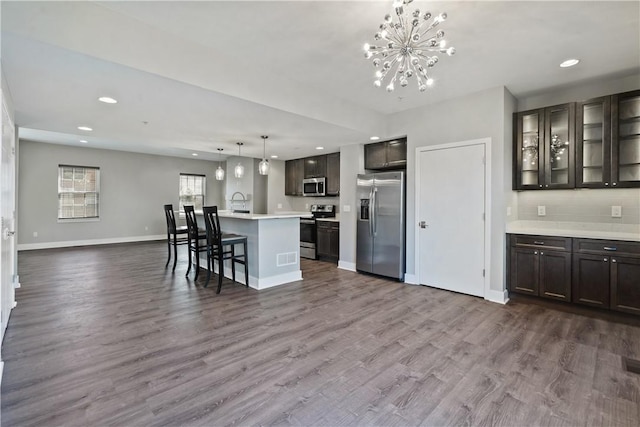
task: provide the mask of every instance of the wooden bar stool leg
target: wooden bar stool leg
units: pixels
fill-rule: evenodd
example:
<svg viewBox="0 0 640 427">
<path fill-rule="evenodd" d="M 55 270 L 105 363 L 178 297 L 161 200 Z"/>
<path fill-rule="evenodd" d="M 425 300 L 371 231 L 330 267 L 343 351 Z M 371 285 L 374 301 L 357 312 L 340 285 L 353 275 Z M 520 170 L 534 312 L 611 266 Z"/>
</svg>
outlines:
<svg viewBox="0 0 640 427">
<path fill-rule="evenodd" d="M 165 268 L 166 268 L 171 260 L 171 236 L 168 232 L 167 236 L 167 240 L 168 256 L 167 263 L 166 261 Z"/>
<path fill-rule="evenodd" d="M 243 240 L 244 260 L 245 279 L 245 283 L 246 287 L 249 287 L 248 263 L 247 244 L 247 240 Z"/>
<path fill-rule="evenodd" d="M 235 244 L 232 244 L 231 247 L 231 260 L 232 276 L 232 280 L 235 284 L 236 280 L 235 267 Z"/>
<path fill-rule="evenodd" d="M 221 293 L 222 280 L 224 275 L 223 271 L 224 267 L 223 262 L 223 249 L 221 246 L 219 250 L 218 261 L 218 287 L 216 293 L 217 294 Z"/>
<path fill-rule="evenodd" d="M 192 261 L 192 259 L 191 242 L 189 238 L 187 245 L 188 253 L 188 268 L 186 272 L 185 277 L 189 277 L 188 276 L 191 269 Z M 197 279 L 197 270 L 196 273 L 196 278 L 193 280 Z"/>
<path fill-rule="evenodd" d="M 177 264 L 177 237 L 175 233 L 173 235 L 174 257 L 174 261 L 172 271 L 175 271 Z"/>
</svg>

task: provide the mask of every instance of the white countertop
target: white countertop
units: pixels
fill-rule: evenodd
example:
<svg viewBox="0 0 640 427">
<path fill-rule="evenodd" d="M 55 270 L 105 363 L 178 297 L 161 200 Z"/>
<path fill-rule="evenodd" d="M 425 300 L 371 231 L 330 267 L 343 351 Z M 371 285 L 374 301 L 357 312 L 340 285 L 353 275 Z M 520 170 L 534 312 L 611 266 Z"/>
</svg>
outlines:
<svg viewBox="0 0 640 427">
<path fill-rule="evenodd" d="M 635 241 L 640 242 L 640 224 L 619 224 L 567 222 L 561 221 L 556 222 L 552 221 L 515 221 L 507 224 L 506 229 L 506 233 L 520 234 L 553 236 L 583 238 L 588 238 L 614 240 Z"/>
<path fill-rule="evenodd" d="M 234 213 L 231 211 L 218 211 L 219 218 L 230 218 L 248 220 L 264 220 L 275 219 L 290 218 L 311 217 L 311 214 L 308 212 L 278 212 L 270 214 L 256 214 Z"/>
</svg>

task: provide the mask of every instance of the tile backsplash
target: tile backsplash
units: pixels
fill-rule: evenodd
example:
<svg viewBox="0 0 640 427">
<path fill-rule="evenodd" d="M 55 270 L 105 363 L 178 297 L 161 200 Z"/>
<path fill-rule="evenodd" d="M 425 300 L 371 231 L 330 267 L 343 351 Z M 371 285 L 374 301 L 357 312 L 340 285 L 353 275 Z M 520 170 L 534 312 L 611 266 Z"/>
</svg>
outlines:
<svg viewBox="0 0 640 427">
<path fill-rule="evenodd" d="M 544 221 L 561 221 L 618 224 L 640 224 L 640 189 L 587 189 L 565 190 L 535 191 L 523 191 L 518 193 L 518 220 Z M 611 216 L 612 206 L 622 206 L 622 215 L 619 219 Z M 538 206 L 544 206 L 546 216 L 538 216 Z"/>
<path fill-rule="evenodd" d="M 287 200 L 292 210 L 297 211 L 308 211 L 310 210 L 309 206 L 313 204 L 334 204 L 336 207 L 336 213 L 338 213 L 340 209 L 339 205 L 340 201 L 339 197 L 299 197 L 287 196 Z"/>
</svg>

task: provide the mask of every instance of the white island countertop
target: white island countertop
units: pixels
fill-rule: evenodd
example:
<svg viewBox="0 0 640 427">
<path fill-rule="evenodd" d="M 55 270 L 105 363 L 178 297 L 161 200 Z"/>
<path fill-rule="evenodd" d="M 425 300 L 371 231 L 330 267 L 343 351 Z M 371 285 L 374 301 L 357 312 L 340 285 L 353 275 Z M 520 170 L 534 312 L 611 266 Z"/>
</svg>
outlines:
<svg viewBox="0 0 640 427">
<path fill-rule="evenodd" d="M 230 218 L 248 220 L 266 220 L 273 219 L 294 218 L 298 218 L 303 217 L 310 218 L 312 213 L 308 212 L 296 212 L 286 211 L 273 213 L 269 214 L 239 213 L 234 213 L 231 211 L 226 210 L 222 210 L 217 212 L 220 218 Z"/>
</svg>

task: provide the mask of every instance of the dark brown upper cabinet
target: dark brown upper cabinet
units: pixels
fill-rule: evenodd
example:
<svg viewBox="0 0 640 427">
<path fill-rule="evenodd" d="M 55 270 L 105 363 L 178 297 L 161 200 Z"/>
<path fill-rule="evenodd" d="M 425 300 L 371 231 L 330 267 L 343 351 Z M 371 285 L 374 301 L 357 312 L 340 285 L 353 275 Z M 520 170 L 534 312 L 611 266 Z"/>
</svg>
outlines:
<svg viewBox="0 0 640 427">
<path fill-rule="evenodd" d="M 364 147 L 365 169 L 374 170 L 385 170 L 402 169 L 406 168 L 407 156 L 407 138 L 401 138 L 393 140 L 367 144 Z"/>
<path fill-rule="evenodd" d="M 612 136 L 611 163 L 611 187 L 640 187 L 640 90 L 613 95 L 611 99 Z"/>
<path fill-rule="evenodd" d="M 304 158 L 304 179 L 311 178 L 317 178 L 326 176 L 326 155 L 319 155 L 321 156 L 316 156 Z"/>
<path fill-rule="evenodd" d="M 326 192 L 327 196 L 338 196 L 340 193 L 340 152 L 336 153 L 333 153 L 326 155 Z"/>
<path fill-rule="evenodd" d="M 296 159 L 294 160 L 289 160 L 285 162 L 285 195 L 296 196 L 302 196 L 303 190 L 304 168 L 304 159 Z"/>
<path fill-rule="evenodd" d="M 575 188 L 575 102 L 545 108 L 516 113 L 514 115 L 514 178 L 513 187 L 517 190 L 542 189 Z"/>
</svg>

